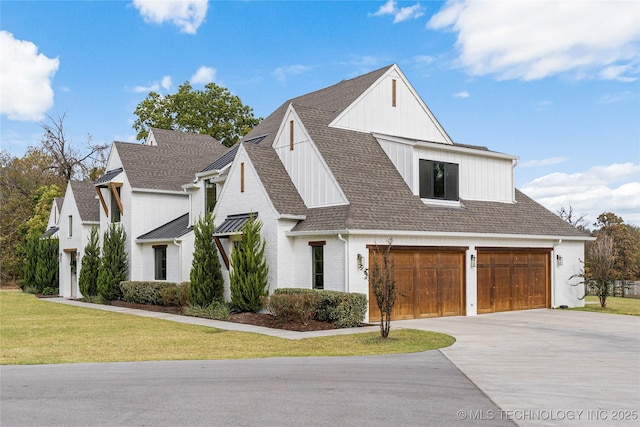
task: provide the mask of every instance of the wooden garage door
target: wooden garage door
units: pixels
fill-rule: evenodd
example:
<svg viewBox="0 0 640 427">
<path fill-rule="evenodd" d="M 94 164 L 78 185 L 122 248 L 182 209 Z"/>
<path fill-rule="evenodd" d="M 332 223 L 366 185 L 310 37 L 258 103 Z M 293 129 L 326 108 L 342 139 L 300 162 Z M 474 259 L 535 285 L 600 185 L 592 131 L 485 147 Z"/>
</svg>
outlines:
<svg viewBox="0 0 640 427">
<path fill-rule="evenodd" d="M 550 250 L 540 250 L 536 249 L 526 250 L 484 250 L 478 249 L 477 270 L 478 277 L 477 298 L 477 310 L 479 314 L 504 311 L 521 310 L 550 307 Z"/>
<path fill-rule="evenodd" d="M 396 320 L 429 317 L 464 315 L 464 248 L 456 248 L 449 250 L 408 247 L 408 248 L 392 248 L 391 255 L 396 286 L 396 301 L 391 318 Z M 371 321 L 380 320 L 380 311 L 370 288 L 369 316 Z M 370 249 L 370 262 L 369 271 L 373 271 L 373 250 Z"/>
</svg>

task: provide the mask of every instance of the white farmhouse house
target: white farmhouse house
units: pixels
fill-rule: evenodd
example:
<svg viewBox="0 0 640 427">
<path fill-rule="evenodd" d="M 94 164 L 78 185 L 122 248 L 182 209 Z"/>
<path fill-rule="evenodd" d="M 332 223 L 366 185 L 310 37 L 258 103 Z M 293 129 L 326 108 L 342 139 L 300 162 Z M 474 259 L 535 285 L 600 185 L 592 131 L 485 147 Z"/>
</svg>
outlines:
<svg viewBox="0 0 640 427">
<path fill-rule="evenodd" d="M 315 288 L 371 294 L 363 270 L 369 267 L 371 251 L 390 242 L 398 294 L 393 316 L 397 319 L 476 314 L 512 310 L 582 305 L 580 290 L 571 276 L 579 271 L 588 237 L 516 189 L 514 175 L 518 157 L 479 147 L 454 143 L 397 66 L 393 65 L 285 102 L 241 140 L 232 158 L 208 166 L 208 182 L 225 181 L 218 191 L 214 212 L 217 226 L 214 236 L 219 245 L 228 296 L 228 257 L 250 213 L 262 220 L 271 291 L 279 287 Z M 379 315 L 374 301 L 369 306 L 368 320 L 375 320 Z M 193 194 L 203 194 L 196 179 Z"/>
<path fill-rule="evenodd" d="M 99 225 L 99 207 L 93 183 L 72 180 L 68 182 L 62 205 L 59 214 L 59 228 L 57 236 L 59 240 L 59 295 L 68 298 L 82 298 L 78 285 L 78 279 L 82 263 L 82 259 L 88 240 L 91 228 Z"/>
<path fill-rule="evenodd" d="M 106 173 L 95 182 L 95 190 L 100 201 L 100 230 L 101 238 L 111 223 L 121 223 L 127 235 L 126 249 L 130 265 L 129 280 L 143 281 L 164 280 L 174 282 L 189 280 L 193 247 L 193 235 L 190 228 L 190 195 L 181 186 L 193 180 L 194 174 L 203 169 L 215 159 L 223 155 L 228 149 L 210 136 L 156 129 L 151 129 L 145 144 L 114 142 L 108 160 Z"/>
</svg>

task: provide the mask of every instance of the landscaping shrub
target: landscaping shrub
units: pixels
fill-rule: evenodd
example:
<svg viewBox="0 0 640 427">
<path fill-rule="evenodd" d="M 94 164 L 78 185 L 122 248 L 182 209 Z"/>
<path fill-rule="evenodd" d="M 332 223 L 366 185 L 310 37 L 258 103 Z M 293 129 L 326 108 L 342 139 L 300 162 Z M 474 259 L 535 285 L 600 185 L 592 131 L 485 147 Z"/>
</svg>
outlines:
<svg viewBox="0 0 640 427">
<path fill-rule="evenodd" d="M 84 255 L 82 261 L 81 269 L 79 275 L 78 283 L 80 292 L 84 297 L 91 297 L 98 294 L 97 282 L 100 265 L 100 256 L 99 235 L 97 226 L 92 226 L 88 239 L 88 243 L 84 250 Z"/>
<path fill-rule="evenodd" d="M 122 299 L 127 302 L 142 304 L 162 305 L 166 305 L 162 297 L 162 291 L 166 288 L 177 288 L 178 284 L 170 282 L 155 282 L 133 281 L 124 281 L 120 283 L 120 288 L 122 295 Z M 175 289 L 172 289 L 168 292 L 175 292 Z"/>
<path fill-rule="evenodd" d="M 355 327 L 360 325 L 364 319 L 367 308 L 367 299 L 366 295 L 358 293 L 351 293 L 335 291 L 291 288 L 278 288 L 272 296 L 279 295 L 292 295 L 296 294 L 303 295 L 314 294 L 318 296 L 314 319 L 319 321 L 330 322 L 342 328 Z"/>
<path fill-rule="evenodd" d="M 222 300 L 224 296 L 224 281 L 221 267 L 218 256 L 218 250 L 216 245 L 213 240 L 212 235 L 215 229 L 214 218 L 209 211 L 203 218 L 199 218 L 194 229 L 195 240 L 192 267 L 190 273 L 191 286 L 189 289 L 190 302 L 195 305 L 204 306 L 211 304 L 215 300 Z"/>
<path fill-rule="evenodd" d="M 264 299 L 265 308 L 281 323 L 292 322 L 305 325 L 314 318 L 320 298 L 319 294 L 315 292 L 301 292 L 297 293 L 274 293 L 269 297 Z"/>
<path fill-rule="evenodd" d="M 183 307 L 189 305 L 190 282 L 182 282 L 182 283 L 164 287 L 160 289 L 159 293 L 162 304 L 166 306 L 170 306 Z"/>
<path fill-rule="evenodd" d="M 205 307 L 194 305 L 187 306 L 184 310 L 185 314 L 192 316 L 217 320 L 227 320 L 229 316 L 230 312 L 230 308 L 229 304 L 223 301 L 214 300 L 212 303 Z"/>
<path fill-rule="evenodd" d="M 59 293 L 59 288 L 57 287 L 45 287 L 42 292 L 43 295 L 49 296 L 54 295 L 58 295 Z"/>
<path fill-rule="evenodd" d="M 262 298 L 268 296 L 268 267 L 265 256 L 265 249 L 266 243 L 260 236 L 262 222 L 251 216 L 242 229 L 242 238 L 234 244 L 231 255 L 230 288 L 232 306 L 242 312 L 259 312 L 262 308 Z"/>
<path fill-rule="evenodd" d="M 121 224 L 111 224 L 104 234 L 102 253 L 97 280 L 97 288 L 98 292 L 104 299 L 109 301 L 116 300 L 121 298 L 120 282 L 125 281 L 128 275 L 128 261 L 125 249 L 126 233 Z"/>
</svg>

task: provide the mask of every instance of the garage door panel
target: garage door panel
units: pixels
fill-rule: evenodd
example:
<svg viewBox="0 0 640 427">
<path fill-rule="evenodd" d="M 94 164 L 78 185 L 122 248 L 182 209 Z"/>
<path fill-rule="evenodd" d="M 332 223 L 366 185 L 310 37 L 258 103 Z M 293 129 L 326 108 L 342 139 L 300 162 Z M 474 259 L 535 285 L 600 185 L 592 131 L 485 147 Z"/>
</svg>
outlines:
<svg viewBox="0 0 640 427">
<path fill-rule="evenodd" d="M 462 276 L 459 268 L 440 268 L 438 274 L 438 286 L 440 293 L 441 315 L 445 316 L 462 315 L 462 295 L 461 291 L 462 287 Z"/>
<path fill-rule="evenodd" d="M 479 250 L 478 255 L 477 279 L 478 313 L 544 308 L 549 306 L 549 252 L 527 251 L 517 250 L 483 251 Z"/>
<path fill-rule="evenodd" d="M 416 285 L 415 317 L 434 317 L 438 316 L 438 271 L 434 268 L 418 268 L 418 281 Z"/>
<path fill-rule="evenodd" d="M 391 253 L 393 264 L 397 295 L 391 319 L 406 319 L 418 317 L 433 317 L 447 315 L 464 315 L 464 253 L 460 251 L 442 251 L 426 249 L 392 248 Z M 370 288 L 370 295 L 369 316 L 371 321 L 378 321 L 380 317 L 373 293 Z M 371 250 L 370 265 L 374 258 Z"/>
<path fill-rule="evenodd" d="M 504 267 L 496 266 L 493 270 L 494 279 L 492 300 L 494 307 L 494 311 L 498 312 L 501 311 L 509 311 L 511 308 L 511 282 L 510 267 Z"/>
<path fill-rule="evenodd" d="M 482 266 L 478 265 L 477 270 L 477 310 L 478 314 L 488 313 L 493 311 L 492 296 L 492 270 L 491 266 Z"/>
<path fill-rule="evenodd" d="M 393 318 L 398 319 L 410 319 L 414 317 L 414 273 L 412 268 L 396 268 L 394 271 L 394 277 L 396 284 L 396 299 L 393 311 Z"/>
</svg>

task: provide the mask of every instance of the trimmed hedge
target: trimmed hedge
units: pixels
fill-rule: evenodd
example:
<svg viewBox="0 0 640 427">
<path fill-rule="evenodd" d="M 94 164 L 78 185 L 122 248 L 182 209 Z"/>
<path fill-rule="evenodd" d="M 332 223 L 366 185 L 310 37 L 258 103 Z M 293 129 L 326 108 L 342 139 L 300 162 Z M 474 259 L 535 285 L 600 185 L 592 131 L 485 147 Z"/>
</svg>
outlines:
<svg viewBox="0 0 640 427">
<path fill-rule="evenodd" d="M 183 306 L 188 304 L 188 292 L 189 286 L 188 282 L 178 284 L 171 282 L 156 282 L 134 281 L 124 281 L 119 283 L 122 294 L 122 299 L 127 302 L 145 304 L 171 306 Z"/>
<path fill-rule="evenodd" d="M 320 297 L 317 293 L 311 292 L 301 292 L 297 293 L 275 293 L 263 300 L 266 310 L 276 317 L 279 323 L 283 324 L 289 322 L 306 325 L 311 320 L 315 318 L 315 314 L 320 301 Z"/>
<path fill-rule="evenodd" d="M 315 310 L 314 319 L 319 321 L 330 322 L 342 328 L 357 327 L 363 322 L 367 309 L 367 299 L 366 295 L 358 293 L 350 293 L 337 291 L 294 288 L 280 288 L 275 290 L 274 295 L 308 294 L 309 293 L 317 295 L 317 304 Z"/>
</svg>

